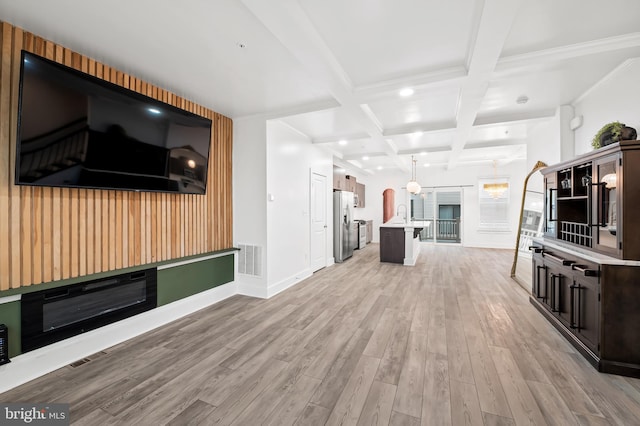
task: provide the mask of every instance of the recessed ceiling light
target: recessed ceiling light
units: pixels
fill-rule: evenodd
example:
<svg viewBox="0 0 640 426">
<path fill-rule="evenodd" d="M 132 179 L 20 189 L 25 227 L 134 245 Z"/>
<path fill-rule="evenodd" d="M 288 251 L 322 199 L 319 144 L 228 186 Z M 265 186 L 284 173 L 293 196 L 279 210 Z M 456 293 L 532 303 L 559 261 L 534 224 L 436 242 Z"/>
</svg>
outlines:
<svg viewBox="0 0 640 426">
<path fill-rule="evenodd" d="M 426 151 L 422 151 L 421 153 L 420 151 L 420 155 L 425 156 L 423 155 L 427 155 L 427 152 Z"/>
<path fill-rule="evenodd" d="M 414 89 L 410 88 L 404 88 L 399 91 L 399 95 L 402 97 L 407 97 L 411 96 L 415 93 Z"/>
<path fill-rule="evenodd" d="M 364 156 L 363 155 L 362 160 L 366 161 L 369 160 L 369 156 Z"/>
<path fill-rule="evenodd" d="M 160 114 L 161 112 L 161 111 L 155 108 L 148 108 L 147 110 L 152 113 L 155 114 Z"/>
<path fill-rule="evenodd" d="M 245 49 L 247 46 L 247 44 L 243 42 L 240 42 L 236 43 L 237 47 L 241 49 Z"/>
<path fill-rule="evenodd" d="M 381 170 L 384 168 L 381 166 L 377 166 L 377 170 Z"/>
<path fill-rule="evenodd" d="M 430 164 L 429 163 L 425 163 L 424 166 L 425 167 L 430 167 Z"/>
<path fill-rule="evenodd" d="M 410 134 L 413 136 L 420 136 L 424 133 L 421 131 L 416 131 Z"/>
<path fill-rule="evenodd" d="M 516 103 L 519 104 L 526 104 L 529 100 L 529 98 L 525 95 L 521 95 L 523 96 L 519 96 L 516 100 Z"/>
<path fill-rule="evenodd" d="M 343 139 L 344 140 L 340 140 L 339 143 L 338 141 L 339 145 L 346 145 L 347 143 L 347 141 Z"/>
</svg>

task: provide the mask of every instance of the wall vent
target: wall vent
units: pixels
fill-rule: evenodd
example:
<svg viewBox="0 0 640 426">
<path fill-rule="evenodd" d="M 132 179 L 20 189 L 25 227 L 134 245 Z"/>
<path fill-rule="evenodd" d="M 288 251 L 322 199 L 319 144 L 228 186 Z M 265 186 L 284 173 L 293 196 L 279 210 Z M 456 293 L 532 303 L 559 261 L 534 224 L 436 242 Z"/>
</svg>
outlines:
<svg viewBox="0 0 640 426">
<path fill-rule="evenodd" d="M 262 247 L 260 246 L 243 244 L 238 244 L 239 251 L 238 256 L 238 273 L 242 274 L 262 277 Z"/>
</svg>

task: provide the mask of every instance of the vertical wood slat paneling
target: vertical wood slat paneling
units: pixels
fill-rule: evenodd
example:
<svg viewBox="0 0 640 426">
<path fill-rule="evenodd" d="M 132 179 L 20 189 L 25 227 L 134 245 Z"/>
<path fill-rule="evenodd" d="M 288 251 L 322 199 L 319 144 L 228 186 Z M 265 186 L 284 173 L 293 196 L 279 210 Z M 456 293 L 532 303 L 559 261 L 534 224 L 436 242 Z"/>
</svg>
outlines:
<svg viewBox="0 0 640 426">
<path fill-rule="evenodd" d="M 232 123 L 230 119 L 168 92 L 8 24 L 0 22 L 0 121 L 0 246 L 11 248 L 0 252 L 0 291 L 73 277 L 209 252 L 232 247 L 232 224 L 231 183 Z M 191 112 L 210 118 L 213 122 L 206 196 L 192 195 L 19 186 L 13 184 L 16 156 L 18 87 L 21 48 Z"/>
<path fill-rule="evenodd" d="M 21 286 L 27 286 L 39 280 L 33 276 L 36 269 L 41 269 L 36 264 L 40 262 L 40 256 L 36 253 L 35 246 L 34 233 L 37 229 L 34 225 L 34 219 L 32 215 L 33 187 L 20 187 L 19 190 L 21 206 L 20 211 L 20 246 L 22 247 L 21 270 Z M 23 47 L 23 34 L 22 30 L 16 29 L 13 36 L 12 67 L 11 75 L 12 87 L 18 87 L 20 75 L 20 51 Z M 11 90 L 11 105 L 18 103 L 19 95 L 18 90 Z M 17 126 L 11 126 L 10 133 L 11 140 L 17 139 Z M 11 108 L 11 123 L 17 123 L 17 109 Z M 15 164 L 15 148 L 10 147 L 12 157 L 12 163 L 9 170 L 14 170 Z M 18 188 L 14 187 L 17 195 L 18 193 Z"/>
<path fill-rule="evenodd" d="M 0 125 L 0 233 L 3 237 L 3 246 L 7 248 L 11 247 L 8 239 L 10 226 L 9 227 L 10 214 L 9 216 L 10 196 L 9 192 L 10 182 L 9 158 L 10 156 L 10 132 L 9 134 L 10 123 L 3 123 L 6 125 Z M 0 33 L 0 116 L 5 117 L 9 115 L 11 109 L 10 100 L 10 91 L 4 89 L 10 86 L 10 56 L 12 29 L 8 24 L 1 24 Z M 10 288 L 11 278 L 9 250 L 3 250 L 0 254 L 0 290 L 6 290 Z"/>
<path fill-rule="evenodd" d="M 10 230 L 11 234 L 10 245 L 6 246 L 11 248 L 11 288 L 19 287 L 22 283 L 22 269 L 23 249 L 29 249 L 25 245 L 22 239 L 23 229 L 21 222 L 21 206 L 25 204 L 25 201 L 21 195 L 21 188 L 17 187 L 13 185 L 13 175 L 12 171 L 15 170 L 15 145 L 10 144 L 8 149 L 9 155 L 9 164 L 8 168 L 9 174 L 9 197 L 11 201 L 9 206 L 10 210 Z M 6 71 L 6 77 L 12 87 L 7 91 L 8 93 L 10 106 L 13 105 L 15 94 L 15 89 L 13 89 L 14 80 L 12 75 L 15 70 L 11 63 L 15 60 L 12 52 L 15 42 L 15 33 L 13 32 L 8 36 L 6 45 L 11 49 L 6 54 L 10 57 L 10 62 Z M 17 123 L 17 114 L 14 108 L 10 107 L 9 114 L 9 140 L 15 137 L 14 123 Z M 3 66 L 4 64 L 4 46 L 3 44 Z"/>
</svg>

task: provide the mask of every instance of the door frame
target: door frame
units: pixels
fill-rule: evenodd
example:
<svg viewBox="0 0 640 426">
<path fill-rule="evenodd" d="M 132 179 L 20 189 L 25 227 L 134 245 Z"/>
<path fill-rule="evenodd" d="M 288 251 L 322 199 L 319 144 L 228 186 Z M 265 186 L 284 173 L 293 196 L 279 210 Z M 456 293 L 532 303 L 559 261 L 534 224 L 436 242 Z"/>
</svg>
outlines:
<svg viewBox="0 0 640 426">
<path fill-rule="evenodd" d="M 329 191 L 329 177 L 326 172 L 326 170 L 312 167 L 309 170 L 309 267 L 312 273 L 328 266 L 331 264 L 328 260 L 328 252 L 329 242 L 333 247 L 333 240 L 329 241 L 329 236 L 332 231 L 331 221 L 329 219 L 333 208 L 331 194 Z M 324 193 L 325 195 L 325 210 L 324 214 L 325 220 L 324 231 L 323 258 L 324 260 L 323 265 L 318 268 L 314 268 L 312 264 L 313 260 L 312 256 L 314 244 L 313 220 L 315 216 L 313 197 L 313 181 L 314 175 L 320 176 L 324 177 L 325 183 Z M 331 185 L 334 183 L 331 180 Z"/>
<path fill-rule="evenodd" d="M 448 186 L 444 187 L 431 187 L 423 188 L 423 194 L 432 193 L 433 195 L 433 209 L 432 211 L 434 231 L 433 235 L 433 239 L 422 241 L 426 243 L 453 245 L 464 245 L 464 239 L 463 221 L 464 213 L 464 187 L 451 187 Z M 440 243 L 437 239 L 437 233 L 435 229 L 436 224 L 435 220 L 438 220 L 437 193 L 443 193 L 445 192 L 459 192 L 460 196 L 460 212 L 459 235 L 460 242 L 452 242 Z"/>
</svg>

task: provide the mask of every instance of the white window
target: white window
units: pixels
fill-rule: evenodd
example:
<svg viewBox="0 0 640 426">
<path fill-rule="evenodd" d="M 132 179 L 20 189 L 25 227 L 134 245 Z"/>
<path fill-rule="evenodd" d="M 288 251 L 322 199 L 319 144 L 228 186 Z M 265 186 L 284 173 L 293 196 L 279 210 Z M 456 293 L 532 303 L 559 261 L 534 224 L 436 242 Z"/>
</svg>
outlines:
<svg viewBox="0 0 640 426">
<path fill-rule="evenodd" d="M 510 188 L 508 179 L 504 178 L 494 178 L 492 179 L 479 179 L 478 183 L 479 205 L 479 229 L 486 231 L 509 231 L 509 218 L 508 214 L 509 210 Z"/>
</svg>

